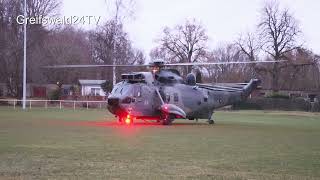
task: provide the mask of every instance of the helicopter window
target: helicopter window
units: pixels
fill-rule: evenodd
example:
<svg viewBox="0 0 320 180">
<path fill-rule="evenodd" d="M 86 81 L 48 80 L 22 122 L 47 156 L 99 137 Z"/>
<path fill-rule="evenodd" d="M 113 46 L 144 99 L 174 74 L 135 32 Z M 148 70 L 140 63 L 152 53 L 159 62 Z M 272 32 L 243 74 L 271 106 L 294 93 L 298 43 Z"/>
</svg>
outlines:
<svg viewBox="0 0 320 180">
<path fill-rule="evenodd" d="M 170 95 L 168 94 L 166 94 L 166 100 L 168 104 L 170 101 Z"/>
<path fill-rule="evenodd" d="M 178 93 L 174 93 L 174 102 L 178 102 L 179 100 Z"/>
<path fill-rule="evenodd" d="M 166 79 L 162 77 L 161 76 L 158 80 L 159 82 L 164 83 L 166 82 Z"/>
<path fill-rule="evenodd" d="M 141 86 L 138 86 L 134 88 L 134 97 L 141 97 Z"/>
<path fill-rule="evenodd" d="M 113 91 L 113 93 L 116 93 L 118 89 L 119 88 L 115 88 Z"/>
<path fill-rule="evenodd" d="M 134 101 L 131 101 L 134 99 L 130 97 L 126 97 L 126 98 L 122 100 L 122 103 L 127 104 L 129 104 Z"/>
</svg>

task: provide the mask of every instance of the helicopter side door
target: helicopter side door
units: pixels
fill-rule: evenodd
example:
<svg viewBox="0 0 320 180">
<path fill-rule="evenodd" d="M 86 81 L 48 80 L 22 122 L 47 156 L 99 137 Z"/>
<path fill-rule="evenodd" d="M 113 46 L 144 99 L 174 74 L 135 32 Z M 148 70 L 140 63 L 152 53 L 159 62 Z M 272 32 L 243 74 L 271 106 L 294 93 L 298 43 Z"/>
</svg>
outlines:
<svg viewBox="0 0 320 180">
<path fill-rule="evenodd" d="M 136 111 L 139 112 L 139 116 L 153 116 L 154 114 L 154 110 L 153 105 L 154 107 L 153 94 L 154 96 L 152 89 L 146 85 L 144 84 L 140 84 L 136 86 L 135 86 L 134 90 L 135 106 Z"/>
</svg>

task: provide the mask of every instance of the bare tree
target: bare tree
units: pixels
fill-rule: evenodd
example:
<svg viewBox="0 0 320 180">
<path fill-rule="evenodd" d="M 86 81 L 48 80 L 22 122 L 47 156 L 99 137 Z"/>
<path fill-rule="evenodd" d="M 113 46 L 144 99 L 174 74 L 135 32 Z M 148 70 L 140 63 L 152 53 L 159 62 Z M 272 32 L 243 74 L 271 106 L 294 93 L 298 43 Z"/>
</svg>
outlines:
<svg viewBox="0 0 320 180">
<path fill-rule="evenodd" d="M 290 60 L 286 55 L 296 49 L 302 46 L 298 44 L 298 39 L 301 32 L 298 25 L 297 21 L 288 9 L 280 9 L 278 1 L 272 1 L 267 3 L 266 3 L 261 14 L 261 21 L 258 26 L 260 34 L 260 38 L 262 39 L 262 47 L 265 52 L 272 57 L 272 59 L 276 61 L 283 60 Z M 268 70 L 272 77 L 272 88 L 275 92 L 279 90 L 279 83 L 280 73 L 281 69 L 286 68 L 289 64 L 282 64 L 274 63 L 270 69 Z"/>
<path fill-rule="evenodd" d="M 302 48 L 300 48 L 295 50 L 290 53 L 287 53 L 286 56 L 290 58 L 292 62 L 298 62 L 300 63 L 295 63 L 281 70 L 281 76 L 282 78 L 280 80 L 281 88 L 288 89 L 296 90 L 311 91 L 319 90 L 320 88 L 320 83 L 319 79 L 320 75 L 319 69 L 317 65 L 318 61 L 316 55 L 309 50 Z"/>
<path fill-rule="evenodd" d="M 271 56 L 276 60 L 286 59 L 285 54 L 294 50 L 302 46 L 298 44 L 298 39 L 301 32 L 298 25 L 297 21 L 294 17 L 289 11 L 288 9 L 280 9 L 278 1 L 271 1 L 264 6 L 261 16 L 261 21 L 258 26 L 260 33 L 260 37 L 263 41 L 262 40 L 263 46 L 263 50 Z"/>
<path fill-rule="evenodd" d="M 28 0 L 27 2 L 28 10 L 27 8 L 27 13 L 29 16 L 29 17 L 44 16 L 53 16 L 57 15 L 57 9 L 58 9 L 60 5 L 60 1 L 46 0 Z"/>
<path fill-rule="evenodd" d="M 6 84 L 10 95 L 20 98 L 22 94 L 22 59 L 23 55 L 22 50 L 22 45 L 23 32 L 22 26 L 17 23 L 16 19 L 19 15 L 23 14 L 23 1 L 18 1 L 2 0 L 0 3 L 0 39 L 1 43 L 0 54 L 0 61 L 2 65 L 0 68 L 2 74 L 4 75 Z M 50 16 L 56 12 L 59 5 L 59 0 L 27 0 L 27 7 L 28 17 L 41 16 Z M 29 57 L 33 53 L 34 49 L 38 49 L 43 42 L 43 37 L 49 32 L 41 25 L 27 25 L 28 32 L 27 50 Z M 28 67 L 32 67 L 35 62 L 33 59 L 28 59 Z M 30 81 L 30 77 L 28 77 L 27 81 Z M 30 72 L 31 68 L 27 71 Z"/>
<path fill-rule="evenodd" d="M 292 56 L 288 56 L 296 50 L 302 48 L 302 45 L 298 42 L 301 32 L 298 25 L 297 21 L 288 9 L 281 9 L 279 3 L 276 1 L 268 1 L 264 6 L 261 12 L 261 19 L 258 25 L 257 29 L 258 33 L 249 33 L 245 36 L 240 36 L 240 38 L 236 41 L 236 45 L 240 48 L 241 52 L 245 55 L 249 61 L 257 61 L 261 49 L 268 56 L 270 56 L 266 58 L 274 61 L 287 60 L 287 63 L 275 63 L 271 65 L 263 65 L 255 64 L 251 65 L 252 72 L 257 72 L 260 76 L 263 72 L 264 76 L 270 75 L 271 79 L 271 87 L 274 92 L 278 91 L 280 87 L 279 84 L 281 71 L 284 71 L 290 67 L 288 66 L 295 67 L 309 65 L 312 63 L 302 63 L 298 61 L 292 61 Z"/>
<path fill-rule="evenodd" d="M 134 18 L 134 16 L 136 8 L 135 9 L 136 1 L 134 0 L 112 0 L 114 1 L 109 1 L 113 4 L 109 6 L 112 7 L 113 7 L 112 16 L 113 16 L 112 19 L 120 23 L 124 23 L 125 20 L 129 19 Z"/>
<path fill-rule="evenodd" d="M 261 42 L 255 33 L 248 32 L 244 35 L 240 35 L 238 39 L 236 40 L 235 44 L 239 49 L 239 50 L 242 54 L 246 56 L 249 61 L 258 61 L 259 59 L 259 55 L 262 49 L 261 48 Z M 258 74 L 262 73 L 260 72 L 265 72 L 265 69 L 256 64 L 252 64 L 250 65 L 246 65 L 247 67 L 247 73 L 250 73 L 252 77 L 253 77 L 257 78 Z"/>
<path fill-rule="evenodd" d="M 186 62 L 190 63 L 199 61 L 205 58 L 207 46 L 208 37 L 204 28 L 202 25 L 194 20 L 190 21 L 186 21 L 185 25 L 178 25 L 172 29 L 168 28 L 169 27 L 164 28 L 163 33 L 163 37 L 158 40 L 159 46 L 153 49 L 150 54 L 152 58 L 163 58 L 169 62 Z M 187 73 L 191 72 L 191 68 L 188 68 Z"/>
<path fill-rule="evenodd" d="M 100 64 L 144 64 L 145 58 L 142 51 L 137 50 L 133 48 L 130 40 L 127 33 L 123 29 L 123 25 L 112 20 L 111 20 L 94 32 L 91 32 L 90 38 L 92 53 L 92 57 L 95 63 Z M 103 69 L 102 73 L 101 78 L 106 79 L 109 81 L 112 81 L 112 77 L 113 71 L 106 71 Z M 117 68 L 117 75 L 126 70 L 125 68 Z"/>
<path fill-rule="evenodd" d="M 258 37 L 253 33 L 252 33 L 249 32 L 244 35 L 240 35 L 240 36 L 236 42 L 235 43 L 240 49 L 242 53 L 243 53 L 247 56 L 250 61 L 256 61 L 260 52 L 261 48 L 261 42 L 260 42 Z"/>
<path fill-rule="evenodd" d="M 135 10 L 135 0 L 115 0 L 109 2 L 113 3 L 107 7 L 113 7 L 112 18 L 106 22 L 103 26 L 99 27 L 95 32 L 91 33 L 92 49 L 94 61 L 99 63 L 110 64 L 126 64 L 125 60 L 128 60 L 128 53 L 132 50 L 131 43 L 126 32 L 123 29 L 124 20 L 133 17 Z M 116 76 L 112 76 L 117 73 L 118 73 L 116 67 L 112 67 L 112 71 L 107 71 L 109 72 L 108 77 L 112 77 L 113 85 L 116 81 Z M 102 72 L 102 76 L 106 77 L 105 72 Z"/>
<path fill-rule="evenodd" d="M 66 27 L 59 30 L 52 32 L 46 39 L 46 43 L 42 49 L 43 52 L 36 55 L 42 59 L 46 60 L 38 63 L 40 64 L 36 66 L 39 67 L 38 71 L 41 69 L 44 76 L 38 77 L 33 77 L 38 81 L 54 83 L 58 82 L 61 84 L 76 84 L 80 78 L 96 78 L 97 74 L 95 69 L 42 69 L 41 66 L 53 65 L 62 64 L 94 64 L 91 60 L 90 44 L 88 38 L 88 33 L 80 30 L 77 30 L 71 27 Z M 39 75 L 38 73 L 34 74 L 31 71 L 30 74 L 34 76 Z"/>
<path fill-rule="evenodd" d="M 228 65 L 216 65 L 207 67 L 207 71 L 209 76 L 206 78 L 210 78 L 206 81 L 213 82 L 211 81 L 220 82 L 242 82 L 246 80 L 248 78 L 245 76 L 249 74 L 246 71 L 246 66 L 244 65 L 235 65 L 232 64 Z M 208 55 L 208 61 L 211 62 L 229 62 L 244 61 L 245 58 L 243 54 L 240 53 L 239 47 L 233 44 L 224 44 L 226 45 L 221 45 L 215 49 L 211 51 Z"/>
</svg>

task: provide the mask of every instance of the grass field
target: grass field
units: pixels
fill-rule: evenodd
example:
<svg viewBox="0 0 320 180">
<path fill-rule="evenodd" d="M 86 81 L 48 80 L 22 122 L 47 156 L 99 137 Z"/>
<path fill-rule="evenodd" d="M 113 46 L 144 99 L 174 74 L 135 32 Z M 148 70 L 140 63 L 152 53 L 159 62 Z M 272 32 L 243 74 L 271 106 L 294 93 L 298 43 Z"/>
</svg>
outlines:
<svg viewBox="0 0 320 180">
<path fill-rule="evenodd" d="M 53 110 L 36 109 L 25 112 L 8 108 L 0 108 L 0 179 L 151 179 L 308 179 L 320 179 L 320 114 L 297 112 L 274 112 L 252 111 L 219 112 L 215 114 L 217 124 L 212 126 L 207 125 L 204 120 L 197 123 L 190 121 L 178 121 L 173 125 L 168 127 L 152 124 L 148 125 L 141 123 L 131 126 L 121 126 L 114 123 L 114 118 L 104 111 L 92 110 Z"/>
</svg>

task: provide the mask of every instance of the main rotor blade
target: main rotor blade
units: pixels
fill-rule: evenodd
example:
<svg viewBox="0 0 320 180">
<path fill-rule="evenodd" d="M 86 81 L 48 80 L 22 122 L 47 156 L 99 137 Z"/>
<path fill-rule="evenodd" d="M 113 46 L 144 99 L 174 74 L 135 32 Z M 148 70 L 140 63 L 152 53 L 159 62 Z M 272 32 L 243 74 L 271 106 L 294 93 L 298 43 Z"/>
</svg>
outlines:
<svg viewBox="0 0 320 180">
<path fill-rule="evenodd" d="M 200 66 L 217 65 L 222 65 L 239 64 L 252 64 L 269 63 L 278 63 L 287 62 L 286 60 L 283 60 L 279 61 L 247 61 L 231 62 L 202 62 L 186 63 L 177 63 L 163 64 L 166 66 L 194 66 L 192 65 L 196 66 Z"/>
<path fill-rule="evenodd" d="M 113 65 L 103 64 L 101 65 L 59 65 L 45 66 L 42 68 L 52 69 L 69 68 L 89 68 L 106 67 L 146 67 L 150 65 Z"/>
<path fill-rule="evenodd" d="M 251 64 L 270 63 L 277 63 L 288 62 L 284 60 L 280 60 L 282 61 L 248 61 L 230 62 L 203 62 L 185 63 L 176 63 L 164 64 L 161 66 L 200 66 L 217 65 L 221 65 L 240 64 Z M 70 68 L 88 68 L 107 67 L 144 67 L 157 66 L 155 65 L 150 64 L 144 65 L 115 65 L 105 64 L 101 64 L 99 65 L 60 65 L 44 66 L 43 68 L 51 69 Z"/>
</svg>

